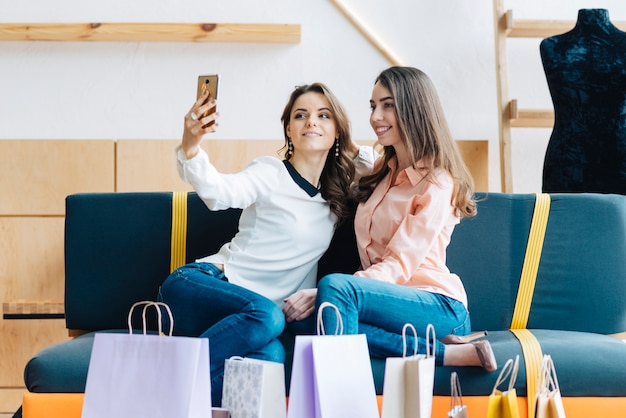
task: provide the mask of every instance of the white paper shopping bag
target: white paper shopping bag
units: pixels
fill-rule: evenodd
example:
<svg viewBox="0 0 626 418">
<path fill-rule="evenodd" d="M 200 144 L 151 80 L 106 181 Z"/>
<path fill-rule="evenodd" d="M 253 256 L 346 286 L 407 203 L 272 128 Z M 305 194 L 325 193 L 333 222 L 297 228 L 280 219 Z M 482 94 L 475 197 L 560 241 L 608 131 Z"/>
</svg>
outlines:
<svg viewBox="0 0 626 418">
<path fill-rule="evenodd" d="M 318 336 L 297 336 L 295 342 L 288 410 L 288 418 L 343 418 L 347 417 L 378 418 L 378 408 L 368 348 L 365 335 L 341 335 L 343 329 L 337 308 L 326 302 L 318 308 Z M 325 335 L 321 321 L 322 310 L 328 307 L 335 308 L 340 326 L 336 332 L 340 335 Z"/>
<path fill-rule="evenodd" d="M 448 418 L 468 418 L 468 413 L 467 406 L 463 402 L 460 382 L 458 376 L 457 372 L 452 372 L 450 380 L 451 386 L 450 404 L 450 408 L 448 414 Z"/>
<path fill-rule="evenodd" d="M 552 357 L 548 354 L 545 354 L 542 359 L 538 379 L 537 392 L 535 401 L 536 403 L 535 418 L 565 418 L 566 416 L 562 400 L 555 367 Z"/>
<path fill-rule="evenodd" d="M 281 363 L 257 359 L 237 357 L 232 357 L 225 361 L 225 365 L 222 402 L 222 407 L 229 410 L 232 418 L 286 418 L 286 398 L 284 365 Z"/>
<path fill-rule="evenodd" d="M 205 418 L 211 416 L 211 401 L 208 339 L 203 338 L 181 337 L 171 337 L 173 319 L 167 305 L 159 302 L 139 302 L 132 307 L 129 313 L 129 334 L 111 334 L 103 333 L 95 335 L 88 373 L 82 414 L 82 418 L 133 418 L 140 417 L 163 418 L 179 417 L 192 418 Z M 146 335 L 145 317 L 146 309 L 153 305 L 157 310 L 159 318 L 159 335 Z M 133 310 L 143 304 L 143 334 L 132 334 L 131 318 Z M 165 307 L 170 317 L 170 336 L 161 336 L 160 307 Z"/>
<path fill-rule="evenodd" d="M 434 355 L 434 349 L 436 341 L 434 328 L 430 323 L 427 328 L 427 342 L 426 355 L 417 355 L 417 332 L 412 324 L 405 324 L 402 331 L 403 341 L 403 357 L 390 357 L 386 359 L 383 392 L 382 418 L 427 418 L 431 416 L 434 381 L 435 360 Z M 406 334 L 408 328 L 413 332 L 416 343 L 411 356 L 407 356 L 407 347 Z"/>
</svg>

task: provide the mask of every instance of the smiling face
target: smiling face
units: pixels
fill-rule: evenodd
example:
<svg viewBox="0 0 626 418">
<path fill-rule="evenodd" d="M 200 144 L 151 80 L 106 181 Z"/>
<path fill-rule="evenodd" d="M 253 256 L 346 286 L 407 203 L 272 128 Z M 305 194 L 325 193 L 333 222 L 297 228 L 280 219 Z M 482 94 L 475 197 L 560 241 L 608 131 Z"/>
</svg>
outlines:
<svg viewBox="0 0 626 418">
<path fill-rule="evenodd" d="M 396 112 L 396 106 L 395 101 L 390 91 L 379 82 L 374 85 L 370 102 L 371 113 L 370 118 L 370 123 L 378 139 L 378 142 L 383 146 L 392 146 L 397 149 L 398 147 L 403 146 L 400 135 L 400 131 L 397 123 Z"/>
<path fill-rule="evenodd" d="M 338 135 L 335 119 L 328 100 L 323 94 L 315 92 L 308 92 L 301 95 L 297 98 L 291 111 L 289 122 L 286 129 L 287 134 L 291 139 L 294 148 L 294 152 L 314 152 L 327 153 L 333 146 Z"/>
</svg>

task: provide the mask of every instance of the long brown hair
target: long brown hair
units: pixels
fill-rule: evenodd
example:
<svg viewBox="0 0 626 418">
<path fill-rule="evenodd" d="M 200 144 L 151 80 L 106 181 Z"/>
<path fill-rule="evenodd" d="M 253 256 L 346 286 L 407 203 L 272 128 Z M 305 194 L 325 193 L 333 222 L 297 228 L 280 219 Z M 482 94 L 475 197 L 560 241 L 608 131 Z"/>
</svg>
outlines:
<svg viewBox="0 0 626 418">
<path fill-rule="evenodd" d="M 349 195 L 350 186 L 354 179 L 355 170 L 354 163 L 347 152 L 352 140 L 350 122 L 344 107 L 330 89 L 322 83 L 317 82 L 312 84 L 297 86 L 291 94 L 282 114 L 281 119 L 283 124 L 285 143 L 283 150 L 288 147 L 287 129 L 290 122 L 291 113 L 296 100 L 302 95 L 309 92 L 315 92 L 324 95 L 328 101 L 335 123 L 338 135 L 338 156 L 335 155 L 335 143 L 328 153 L 325 165 L 322 171 L 320 179 L 322 197 L 329 202 L 331 211 L 338 217 L 338 225 L 352 214 L 352 206 L 349 201 Z M 284 159 L 288 160 L 292 157 L 288 151 Z"/>
<path fill-rule="evenodd" d="M 456 143 L 453 139 L 444 115 L 442 107 L 435 88 L 429 77 L 421 70 L 411 67 L 394 66 L 383 71 L 375 81 L 389 90 L 395 102 L 395 113 L 401 141 L 405 146 L 413 167 L 418 168 L 417 163 L 421 160 L 419 169 L 426 168 L 426 180 L 433 181 L 432 174 L 437 167 L 451 174 L 454 184 L 451 204 L 455 209 L 455 213 L 462 218 L 476 215 L 476 203 L 474 199 L 473 179 L 463 160 Z M 383 155 L 384 161 L 371 175 L 361 178 L 357 190 L 357 200 L 362 201 L 367 200 L 375 187 L 389 172 L 388 162 L 395 156 L 395 149 L 391 146 L 385 146 Z"/>
</svg>

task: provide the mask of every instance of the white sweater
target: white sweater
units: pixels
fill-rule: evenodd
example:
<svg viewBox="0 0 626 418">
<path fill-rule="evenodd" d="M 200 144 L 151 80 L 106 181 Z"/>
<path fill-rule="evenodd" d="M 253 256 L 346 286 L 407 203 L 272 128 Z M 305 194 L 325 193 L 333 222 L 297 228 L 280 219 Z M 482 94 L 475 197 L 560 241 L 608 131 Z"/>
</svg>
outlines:
<svg viewBox="0 0 626 418">
<path fill-rule="evenodd" d="M 177 166 L 181 178 L 192 186 L 210 210 L 221 210 L 229 208 L 243 208 L 239 224 L 239 230 L 232 241 L 222 246 L 218 253 L 202 258 L 196 261 L 223 264 L 228 281 L 256 292 L 272 300 L 281 307 L 285 298 L 302 289 L 316 287 L 317 263 L 328 247 L 333 234 L 336 217 L 330 210 L 329 205 L 314 187 L 293 170 L 291 174 L 284 162 L 274 157 L 261 157 L 254 160 L 241 172 L 234 174 L 220 174 L 210 162 L 208 155 L 203 150 L 188 161 L 179 147 L 177 151 Z"/>
</svg>

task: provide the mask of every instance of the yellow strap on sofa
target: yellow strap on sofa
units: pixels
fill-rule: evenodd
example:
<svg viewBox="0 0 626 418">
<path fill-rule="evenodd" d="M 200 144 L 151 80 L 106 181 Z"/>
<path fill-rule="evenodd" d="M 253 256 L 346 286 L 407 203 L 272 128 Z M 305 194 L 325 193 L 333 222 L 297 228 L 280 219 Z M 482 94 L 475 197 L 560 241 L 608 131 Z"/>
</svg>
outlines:
<svg viewBox="0 0 626 418">
<path fill-rule="evenodd" d="M 522 329 L 526 328 L 535 286 L 538 267 L 541 255 L 550 207 L 550 198 L 549 194 L 537 194 L 527 247 L 520 280 L 518 292 L 511 324 L 511 329 Z"/>
<path fill-rule="evenodd" d="M 527 409 L 529 418 L 533 418 L 535 414 L 535 395 L 537 388 L 537 381 L 543 355 L 539 342 L 530 330 L 526 329 L 536 282 L 536 278 L 544 240 L 550 206 L 550 194 L 537 194 L 523 266 L 511 326 L 511 332 L 516 336 L 520 343 L 526 367 Z"/>
<path fill-rule="evenodd" d="M 172 197 L 172 215 L 171 238 L 171 253 L 170 272 L 175 270 L 178 267 L 185 264 L 186 258 L 187 221 L 187 192 L 173 192 Z"/>
<path fill-rule="evenodd" d="M 510 331 L 516 336 L 520 343 L 524 359 L 526 372 L 526 390 L 528 418 L 535 418 L 535 396 L 537 389 L 537 384 L 539 372 L 543 355 L 539 342 L 529 329 L 511 329 Z"/>
</svg>

